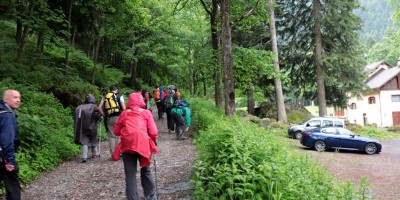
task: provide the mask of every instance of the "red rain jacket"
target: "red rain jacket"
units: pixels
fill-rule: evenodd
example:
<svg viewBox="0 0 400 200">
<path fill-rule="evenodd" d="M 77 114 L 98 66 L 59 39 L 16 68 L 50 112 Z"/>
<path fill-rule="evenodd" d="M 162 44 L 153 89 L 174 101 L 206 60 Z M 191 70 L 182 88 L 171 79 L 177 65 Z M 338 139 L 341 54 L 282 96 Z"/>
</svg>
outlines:
<svg viewBox="0 0 400 200">
<path fill-rule="evenodd" d="M 153 153 L 157 153 L 157 148 L 155 142 L 158 136 L 158 131 L 154 119 L 150 110 L 144 109 L 146 105 L 141 94 L 142 93 L 132 93 L 129 97 L 127 104 L 127 109 L 123 111 L 119 117 L 117 122 L 114 128 L 114 133 L 116 136 L 120 136 L 120 142 L 117 146 L 114 152 L 113 156 L 113 160 L 119 160 L 120 154 L 124 152 L 134 154 L 132 153 L 137 153 L 141 155 L 140 162 L 140 166 L 143 167 L 150 165 L 151 155 Z"/>
</svg>

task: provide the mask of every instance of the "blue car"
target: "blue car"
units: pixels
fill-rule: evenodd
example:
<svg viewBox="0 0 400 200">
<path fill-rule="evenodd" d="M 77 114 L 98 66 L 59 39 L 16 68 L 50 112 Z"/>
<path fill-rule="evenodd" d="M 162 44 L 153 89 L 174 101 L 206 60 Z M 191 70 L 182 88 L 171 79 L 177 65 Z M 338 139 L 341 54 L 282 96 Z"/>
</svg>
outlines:
<svg viewBox="0 0 400 200">
<path fill-rule="evenodd" d="M 361 151 L 371 155 L 371 154 L 380 153 L 382 146 L 379 141 L 371 138 L 357 135 L 350 131 L 344 128 L 338 127 L 325 127 L 304 131 L 300 141 L 302 145 L 307 147 L 312 148 L 318 151 L 323 151 L 327 149 L 337 149 L 350 150 Z"/>
</svg>

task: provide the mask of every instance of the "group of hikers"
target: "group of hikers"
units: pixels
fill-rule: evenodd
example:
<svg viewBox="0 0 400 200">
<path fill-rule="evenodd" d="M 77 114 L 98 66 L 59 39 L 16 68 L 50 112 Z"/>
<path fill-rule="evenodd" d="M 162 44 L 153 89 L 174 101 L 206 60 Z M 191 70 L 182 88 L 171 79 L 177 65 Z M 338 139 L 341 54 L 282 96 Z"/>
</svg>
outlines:
<svg viewBox="0 0 400 200">
<path fill-rule="evenodd" d="M 100 156 L 99 141 L 97 131 L 97 125 L 103 118 L 108 135 L 109 148 L 112 160 L 117 161 L 122 157 L 124 166 L 127 200 L 139 199 L 136 179 L 137 167 L 137 161 L 140 166 L 141 181 L 144 193 L 145 199 L 156 199 L 155 183 L 151 175 L 150 168 L 151 156 L 158 151 L 157 147 L 158 129 L 152 114 L 151 106 L 150 102 L 153 98 L 157 108 L 158 120 L 164 120 L 164 112 L 167 117 L 168 133 L 175 131 L 176 135 L 176 139 L 180 140 L 184 139 L 183 134 L 188 131 L 191 121 L 189 103 L 184 100 L 180 92 L 171 84 L 165 91 L 162 86 L 155 88 L 152 96 L 148 90 L 143 89 L 130 94 L 127 103 L 121 94 L 119 94 L 117 86 L 111 86 L 109 91 L 105 94 L 97 106 L 95 98 L 92 94 L 87 94 L 84 103 L 76 108 L 74 114 L 74 140 L 76 144 L 82 145 L 82 162 L 87 162 L 89 147 L 92 149 L 92 158 Z"/>
<path fill-rule="evenodd" d="M 105 126 L 108 133 L 109 148 L 112 160 L 117 161 L 122 157 L 124 167 L 126 188 L 126 195 L 128 200 L 134 200 L 139 199 L 136 177 L 138 161 L 140 166 L 141 182 L 146 200 L 152 200 L 157 199 L 155 184 L 150 171 L 151 156 L 158 151 L 157 147 L 158 129 L 152 114 L 150 100 L 154 99 L 157 107 L 158 119 L 163 121 L 165 113 L 167 118 L 168 133 L 176 132 L 176 139 L 180 140 L 184 139 L 183 134 L 188 131 L 191 121 L 189 103 L 184 100 L 180 92 L 173 85 L 169 85 L 165 91 L 162 86 L 155 88 L 152 95 L 145 89 L 130 94 L 127 102 L 125 102 L 124 97 L 120 95 L 116 86 L 111 86 L 109 91 L 103 96 L 98 106 L 94 94 L 87 94 L 83 103 L 76 108 L 73 114 L 74 142 L 82 146 L 81 162 L 86 163 L 88 159 L 89 148 L 91 151 L 91 158 L 100 157 L 100 138 L 97 132 L 97 127 L 100 121 L 104 120 Z M 15 158 L 16 153 L 20 143 L 16 111 L 19 107 L 21 102 L 21 95 L 17 90 L 11 89 L 3 91 L 3 97 L 0 101 L 0 180 L 4 182 L 7 200 L 17 200 L 21 199 L 21 190 L 20 181 L 18 175 L 18 165 Z"/>
</svg>

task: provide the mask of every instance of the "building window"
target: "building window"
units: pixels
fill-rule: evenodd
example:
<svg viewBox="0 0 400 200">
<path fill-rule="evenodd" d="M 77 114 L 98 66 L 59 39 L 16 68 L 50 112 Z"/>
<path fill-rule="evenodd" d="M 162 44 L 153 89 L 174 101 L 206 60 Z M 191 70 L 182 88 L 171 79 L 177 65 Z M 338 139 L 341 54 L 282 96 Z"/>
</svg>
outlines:
<svg viewBox="0 0 400 200">
<path fill-rule="evenodd" d="M 400 95 L 392 95 L 391 98 L 392 102 L 400 102 Z"/>
<path fill-rule="evenodd" d="M 375 104 L 376 102 L 375 101 L 375 97 L 369 97 L 368 99 L 368 103 L 371 104 Z"/>
<path fill-rule="evenodd" d="M 356 103 L 352 103 L 351 105 L 351 109 L 356 109 Z"/>
</svg>

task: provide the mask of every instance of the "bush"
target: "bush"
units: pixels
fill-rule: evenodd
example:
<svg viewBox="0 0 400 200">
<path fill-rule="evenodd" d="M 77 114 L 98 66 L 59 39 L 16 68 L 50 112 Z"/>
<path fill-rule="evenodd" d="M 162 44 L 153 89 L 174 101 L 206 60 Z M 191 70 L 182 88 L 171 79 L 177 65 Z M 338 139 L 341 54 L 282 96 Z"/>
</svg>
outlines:
<svg viewBox="0 0 400 200">
<path fill-rule="evenodd" d="M 265 129 L 253 123 L 245 121 L 236 117 L 229 119 L 222 115 L 222 111 L 212 107 L 208 102 L 198 100 L 191 102 L 195 122 L 199 132 L 195 140 L 198 151 L 198 158 L 195 165 L 195 171 L 193 178 L 195 190 L 194 194 L 197 199 L 356 199 L 363 195 L 357 194 L 350 183 L 339 184 L 307 155 L 299 155 L 291 151 L 287 145 L 275 136 L 274 130 L 284 131 L 280 129 Z"/>
<path fill-rule="evenodd" d="M 25 182 L 29 182 L 38 176 L 42 172 L 47 171 L 52 169 L 63 161 L 70 158 L 80 152 L 80 146 L 73 144 L 73 136 L 71 110 L 63 108 L 61 104 L 57 101 L 53 95 L 37 91 L 30 87 L 14 84 L 9 80 L 4 80 L 0 81 L 1 89 L 3 91 L 7 88 L 13 88 L 19 90 L 22 97 L 21 106 L 17 112 L 18 114 L 19 131 L 21 142 L 20 149 L 16 155 L 20 170 L 20 177 Z"/>
</svg>

